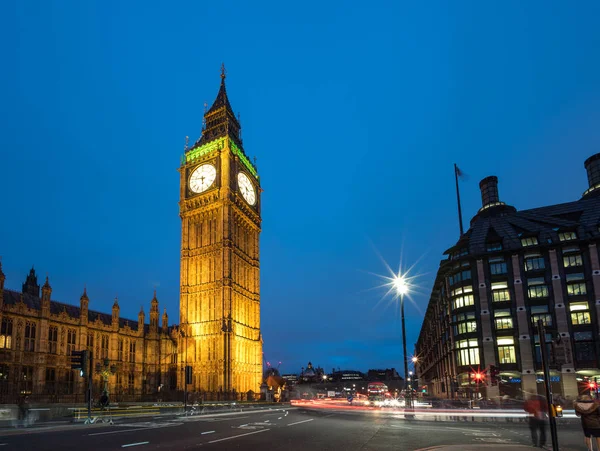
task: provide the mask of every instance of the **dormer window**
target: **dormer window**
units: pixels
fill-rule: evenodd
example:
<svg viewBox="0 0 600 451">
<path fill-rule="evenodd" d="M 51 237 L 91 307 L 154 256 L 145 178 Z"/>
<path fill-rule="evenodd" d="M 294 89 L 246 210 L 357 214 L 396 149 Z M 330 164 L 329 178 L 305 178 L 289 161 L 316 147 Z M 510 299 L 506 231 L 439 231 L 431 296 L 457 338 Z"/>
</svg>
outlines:
<svg viewBox="0 0 600 451">
<path fill-rule="evenodd" d="M 525 238 L 521 238 L 521 243 L 523 247 L 528 247 L 538 245 L 538 241 L 537 237 L 523 237 Z"/>
<path fill-rule="evenodd" d="M 562 242 L 563 241 L 568 241 L 575 240 L 577 239 L 577 235 L 576 232 L 570 231 L 565 231 L 567 232 L 562 232 L 558 233 L 559 240 Z"/>
<path fill-rule="evenodd" d="M 499 251 L 503 249 L 502 243 L 500 242 L 493 242 L 487 244 L 487 250 L 488 252 Z"/>
</svg>

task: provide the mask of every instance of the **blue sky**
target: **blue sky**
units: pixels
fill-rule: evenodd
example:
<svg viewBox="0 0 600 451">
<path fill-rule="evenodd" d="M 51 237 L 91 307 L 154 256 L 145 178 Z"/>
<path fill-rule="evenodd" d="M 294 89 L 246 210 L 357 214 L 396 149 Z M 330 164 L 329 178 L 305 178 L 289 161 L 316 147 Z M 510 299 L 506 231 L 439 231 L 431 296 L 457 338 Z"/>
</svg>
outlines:
<svg viewBox="0 0 600 451">
<path fill-rule="evenodd" d="M 1 194 L 0 249 L 7 288 L 19 289 L 32 263 L 42 277 L 49 274 L 55 300 L 77 304 L 85 283 L 94 309 L 108 312 L 117 294 L 123 317 L 136 318 L 142 304 L 147 314 L 155 285 L 161 307 L 167 307 L 171 323 L 178 322 L 180 223 L 178 215 L 178 168 L 186 136 L 195 141 L 200 135 L 204 102 L 211 103 L 218 92 L 220 64 L 226 62 L 228 95 L 235 111 L 240 112 L 246 153 L 256 157 L 263 187 L 263 230 L 261 238 L 261 312 L 265 358 L 285 372 L 296 372 L 309 361 L 326 369 L 402 367 L 401 334 L 398 305 L 377 287 L 388 264 L 416 264 L 420 288 L 406 308 L 409 351 L 417 338 L 432 282 L 443 252 L 459 238 L 452 166 L 456 162 L 470 177 L 460 185 L 466 224 L 480 206 L 479 179 L 497 174 L 501 199 L 521 209 L 578 199 L 587 186 L 583 160 L 600 151 L 600 38 L 598 2 L 578 2 L 576 8 L 562 2 L 258 2 L 17 1 L 0 3 L 0 38 L 4 44 L 0 84 Z"/>
</svg>

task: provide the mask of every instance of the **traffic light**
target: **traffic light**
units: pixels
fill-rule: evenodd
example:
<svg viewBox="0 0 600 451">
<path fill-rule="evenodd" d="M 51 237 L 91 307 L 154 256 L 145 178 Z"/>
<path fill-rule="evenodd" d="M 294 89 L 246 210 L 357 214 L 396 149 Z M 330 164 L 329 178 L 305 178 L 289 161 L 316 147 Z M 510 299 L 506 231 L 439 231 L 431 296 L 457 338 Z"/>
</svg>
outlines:
<svg viewBox="0 0 600 451">
<path fill-rule="evenodd" d="M 595 390 L 596 388 L 596 383 L 592 381 L 590 381 L 588 385 L 591 390 Z"/>
<path fill-rule="evenodd" d="M 551 412 L 553 417 L 563 417 L 563 411 L 562 406 L 555 404 L 551 404 Z"/>
<path fill-rule="evenodd" d="M 86 349 L 81 351 L 72 351 L 71 356 L 71 368 L 80 370 L 80 376 L 85 376 L 87 372 L 88 352 Z"/>
<path fill-rule="evenodd" d="M 484 378 L 484 377 L 483 373 L 479 372 L 475 372 L 477 373 L 474 373 L 474 377 L 477 382 L 481 382 Z"/>
</svg>

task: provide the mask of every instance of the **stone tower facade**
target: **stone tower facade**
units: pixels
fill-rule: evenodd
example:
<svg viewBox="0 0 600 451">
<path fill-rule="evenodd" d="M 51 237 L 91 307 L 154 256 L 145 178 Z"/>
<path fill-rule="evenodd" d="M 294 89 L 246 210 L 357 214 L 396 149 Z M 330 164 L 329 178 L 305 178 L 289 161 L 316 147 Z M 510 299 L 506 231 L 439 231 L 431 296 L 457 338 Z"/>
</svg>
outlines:
<svg viewBox="0 0 600 451">
<path fill-rule="evenodd" d="M 256 168 L 245 154 L 240 133 L 240 125 L 233 112 L 226 93 L 224 68 L 222 68 L 220 89 L 212 106 L 205 112 L 202 136 L 192 147 L 186 149 L 180 169 L 180 216 L 182 221 L 180 301 L 180 319 L 179 358 L 182 363 L 192 367 L 192 380 L 187 390 L 235 392 L 259 391 L 262 374 L 262 338 L 260 328 L 259 240 L 261 222 L 260 180 Z M 184 388 L 184 372 L 180 372 L 179 387 Z"/>
</svg>

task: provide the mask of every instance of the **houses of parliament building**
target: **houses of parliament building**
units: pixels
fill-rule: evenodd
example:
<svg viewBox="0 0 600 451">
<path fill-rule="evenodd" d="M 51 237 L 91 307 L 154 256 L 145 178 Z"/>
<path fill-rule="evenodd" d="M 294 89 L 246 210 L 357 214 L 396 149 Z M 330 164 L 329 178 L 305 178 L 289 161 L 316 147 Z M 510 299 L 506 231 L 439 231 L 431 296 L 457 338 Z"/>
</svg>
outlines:
<svg viewBox="0 0 600 451">
<path fill-rule="evenodd" d="M 31 269 L 20 291 L 5 289 L 5 276 L 0 265 L 0 402 L 10 402 L 24 392 L 35 396 L 68 399 L 84 394 L 85 380 L 71 366 L 71 351 L 90 350 L 95 361 L 91 371 L 95 396 L 106 384 L 111 395 L 141 399 L 146 396 L 150 399 L 183 390 L 216 394 L 225 397 L 251 391 L 258 392 L 262 381 L 262 337 L 260 327 L 259 240 L 261 222 L 261 187 L 257 169 L 244 152 L 239 123 L 232 109 L 226 93 L 225 71 L 222 67 L 220 89 L 211 107 L 205 112 L 201 138 L 193 145 L 186 148 L 180 166 L 180 214 L 182 225 L 180 272 L 180 324 L 169 326 L 166 308 L 161 318 L 156 292 L 150 301 L 149 324 L 142 307 L 137 320 L 121 319 L 118 298 L 114 303 L 111 314 L 89 310 L 90 300 L 84 287 L 78 306 L 52 300 L 52 290 L 48 277 L 40 288 L 35 270 Z"/>
</svg>

